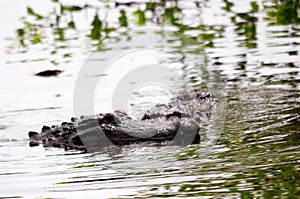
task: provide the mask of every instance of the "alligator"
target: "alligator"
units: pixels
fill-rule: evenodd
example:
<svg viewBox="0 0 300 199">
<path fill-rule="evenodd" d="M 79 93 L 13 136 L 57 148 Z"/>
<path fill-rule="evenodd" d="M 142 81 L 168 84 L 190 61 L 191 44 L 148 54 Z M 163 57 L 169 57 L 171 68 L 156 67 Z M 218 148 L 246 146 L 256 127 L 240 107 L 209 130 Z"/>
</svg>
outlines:
<svg viewBox="0 0 300 199">
<path fill-rule="evenodd" d="M 40 133 L 32 131 L 28 133 L 30 141 L 29 144 L 31 147 L 40 145 L 41 144 L 45 147 L 54 147 L 63 148 L 69 150 L 94 151 L 111 145 L 120 146 L 143 143 L 162 144 L 169 144 L 184 145 L 201 143 L 199 134 L 200 124 L 210 120 L 212 111 L 216 101 L 208 92 L 195 92 L 191 94 L 185 94 L 172 98 L 168 104 L 157 104 L 146 112 L 141 119 L 132 119 L 125 111 L 117 110 L 111 113 L 102 113 L 91 116 L 82 116 L 78 119 L 72 117 L 70 122 L 62 122 L 61 125 L 43 126 Z"/>
</svg>

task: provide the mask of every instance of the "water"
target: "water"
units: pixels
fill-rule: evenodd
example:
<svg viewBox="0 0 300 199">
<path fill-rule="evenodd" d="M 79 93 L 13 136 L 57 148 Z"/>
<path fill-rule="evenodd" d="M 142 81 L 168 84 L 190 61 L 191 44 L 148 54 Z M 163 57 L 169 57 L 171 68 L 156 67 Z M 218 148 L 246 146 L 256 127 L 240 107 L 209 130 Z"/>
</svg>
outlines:
<svg viewBox="0 0 300 199">
<path fill-rule="evenodd" d="M 98 153 L 83 153 L 52 148 L 35 147 L 31 149 L 28 145 L 27 134 L 29 130 L 39 130 L 44 125 L 56 124 L 68 120 L 73 114 L 73 92 L 77 74 L 90 53 L 95 50 L 96 41 L 91 41 L 86 35 L 94 15 L 93 9 L 86 11 L 74 13 L 78 30 L 65 29 L 65 39 L 56 41 L 51 28 L 40 28 L 43 42 L 21 48 L 13 30 L 23 27 L 20 18 L 26 15 L 26 5 L 12 1 L 4 3 L 1 21 L 3 27 L 1 33 L 1 70 L 0 145 L 1 149 L 0 156 L 0 197 L 15 198 L 153 198 L 157 197 L 183 198 L 298 198 L 300 189 L 300 151 L 299 147 L 300 135 L 300 86 L 299 82 L 300 48 L 299 5 L 280 3 L 276 5 L 270 1 L 257 1 L 258 9 L 249 1 L 229 1 L 213 0 L 202 2 L 200 8 L 196 8 L 192 1 L 181 2 L 180 6 L 186 10 L 183 16 L 187 26 L 196 26 L 200 23 L 203 27 L 186 33 L 191 36 L 200 35 L 208 61 L 207 66 L 200 68 L 197 72 L 204 76 L 214 74 L 224 81 L 223 91 L 226 95 L 226 116 L 222 134 L 213 146 L 194 145 L 184 148 L 170 147 L 130 146 L 119 149 L 112 148 Z M 149 105 L 156 94 L 155 90 L 145 95 L 139 93 L 131 98 L 131 103 L 140 110 Z M 190 87 L 202 89 L 203 83 L 195 71 L 182 68 L 182 75 L 187 79 L 191 79 Z M 47 69 L 64 69 L 63 73 L 57 77 L 44 78 L 33 76 L 32 72 L 38 72 Z M 110 98 L 97 96 L 95 102 L 97 110 L 107 111 L 111 110 Z M 53 5 L 50 1 L 41 5 L 31 2 L 35 11 L 42 14 L 50 12 Z M 112 38 L 106 42 L 105 46 L 118 46 L 116 38 L 126 40 L 126 36 L 122 36 L 122 29 L 117 30 Z M 163 56 L 160 60 L 178 68 L 178 57 Z M 110 14 L 110 24 L 118 25 L 118 8 L 112 8 Z M 189 47 L 180 47 L 175 41 L 174 46 L 186 52 Z M 162 101 L 170 97 L 170 92 L 160 96 Z M 41 24 L 28 16 L 25 20 L 32 20 L 33 24 Z M 128 8 L 128 14 L 136 9 L 134 5 Z M 29 41 L 31 37 L 26 35 L 25 42 Z M 102 53 L 117 50 L 112 48 Z M 175 84 L 180 92 L 180 83 Z M 153 22 L 147 22 L 151 25 L 159 26 Z M 155 54 L 152 59 L 161 58 Z M 133 61 L 139 62 L 139 56 Z M 202 156 L 203 151 L 210 151 Z"/>
</svg>

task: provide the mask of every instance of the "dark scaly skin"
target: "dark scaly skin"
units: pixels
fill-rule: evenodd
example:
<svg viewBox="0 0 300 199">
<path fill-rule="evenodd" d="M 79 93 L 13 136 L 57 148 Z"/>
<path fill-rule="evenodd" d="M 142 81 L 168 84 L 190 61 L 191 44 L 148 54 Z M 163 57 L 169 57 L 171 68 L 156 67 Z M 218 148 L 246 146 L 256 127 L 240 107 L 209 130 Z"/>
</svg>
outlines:
<svg viewBox="0 0 300 199">
<path fill-rule="evenodd" d="M 37 146 L 41 144 L 45 147 L 53 147 L 64 148 L 68 150 L 72 149 L 86 151 L 86 143 L 95 142 L 94 145 L 98 144 L 99 140 L 105 142 L 120 146 L 145 142 L 156 143 L 160 143 L 173 140 L 178 133 L 184 136 L 193 136 L 194 137 L 185 137 L 192 141 L 190 144 L 195 144 L 200 142 L 200 137 L 198 133 L 199 128 L 198 123 L 209 120 L 212 108 L 215 102 L 213 98 L 207 93 L 196 92 L 191 95 L 184 95 L 172 98 L 168 104 L 158 104 L 145 113 L 141 120 L 134 120 L 128 116 L 124 111 L 116 111 L 112 113 L 99 114 L 94 116 L 86 117 L 81 117 L 81 119 L 71 118 L 71 122 L 64 122 L 60 125 L 50 127 L 44 125 L 40 133 L 29 131 L 30 146 Z M 186 132 L 197 132 L 191 135 Z"/>
</svg>

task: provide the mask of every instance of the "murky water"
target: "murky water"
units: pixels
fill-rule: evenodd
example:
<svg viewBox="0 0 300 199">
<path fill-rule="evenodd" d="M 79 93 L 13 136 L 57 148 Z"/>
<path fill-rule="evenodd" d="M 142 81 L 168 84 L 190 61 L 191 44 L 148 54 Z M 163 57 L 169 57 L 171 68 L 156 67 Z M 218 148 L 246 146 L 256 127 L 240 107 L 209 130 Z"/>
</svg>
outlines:
<svg viewBox="0 0 300 199">
<path fill-rule="evenodd" d="M 152 54 L 146 59 L 157 60 L 152 63 L 168 63 L 174 68 L 180 70 L 184 80 L 188 80 L 192 89 L 202 89 L 206 86 L 204 78 L 220 78 L 223 82 L 222 92 L 226 94 L 226 115 L 222 134 L 214 145 L 195 145 L 184 148 L 174 147 L 129 146 L 121 149 L 108 149 L 101 152 L 84 154 L 74 151 L 66 151 L 59 149 L 28 146 L 27 134 L 29 130 L 39 130 L 44 125 L 56 124 L 68 120 L 73 114 L 73 93 L 77 75 L 86 60 L 95 61 L 88 56 L 95 51 L 95 43 L 86 36 L 94 16 L 94 9 L 79 11 L 72 14 L 77 26 L 77 30 L 65 29 L 64 38 L 60 40 L 54 37 L 61 35 L 47 26 L 51 19 L 37 21 L 29 15 L 25 20 L 37 25 L 42 41 L 35 44 L 29 42 L 38 40 L 37 36 L 24 36 L 25 47 L 21 47 L 14 31 L 23 27 L 20 17 L 26 15 L 26 5 L 19 4 L 16 9 L 14 1 L 2 5 L 8 8 L 1 17 L 1 24 L 5 24 L 2 33 L 1 69 L 0 128 L 0 198 L 156 198 L 160 197 L 179 198 L 298 198 L 300 194 L 300 75 L 300 48 L 299 3 L 293 4 L 282 1 L 229 1 L 213 0 L 203 1 L 196 5 L 193 1 L 179 1 L 179 7 L 185 11 L 182 15 L 184 23 L 187 27 L 199 27 L 185 32 L 189 36 L 200 35 L 197 40 L 204 48 L 208 63 L 197 66 L 198 71 L 189 70 L 178 57 Z M 167 100 L 173 94 L 165 91 L 157 99 L 155 89 L 146 95 L 138 92 L 132 96 L 129 107 L 135 107 L 139 110 L 159 101 Z M 122 42 L 128 39 L 120 29 L 104 42 L 104 46 L 99 53 L 115 52 Z M 108 8 L 111 25 L 118 24 L 118 14 L 121 7 L 128 10 L 128 16 L 139 6 L 143 10 L 143 4 L 129 6 Z M 100 94 L 96 97 L 95 106 L 97 110 L 108 112 L 111 108 L 110 99 Z M 47 69 L 61 69 L 65 71 L 58 76 L 46 78 L 33 76 L 32 72 L 38 72 Z M 191 46 L 173 42 L 171 46 L 179 48 L 189 58 L 204 63 L 201 56 L 188 52 Z M 35 12 L 42 14 L 51 12 L 54 5 L 50 2 L 39 5 L 31 2 Z M 129 57 L 128 63 L 141 63 L 140 56 Z M 177 81 L 173 85 L 180 91 L 185 90 L 184 83 Z M 161 18 L 155 17 L 145 25 L 160 26 L 155 20 Z M 66 14 L 62 23 L 68 24 L 71 15 Z M 168 27 L 186 29 L 175 21 L 178 26 L 168 25 Z M 96 78 L 100 75 L 96 73 L 88 77 Z M 107 87 L 103 90 L 109 93 L 111 88 Z M 12 15 L 10 10 L 20 11 Z M 111 74 L 103 77 L 109 78 Z"/>
</svg>

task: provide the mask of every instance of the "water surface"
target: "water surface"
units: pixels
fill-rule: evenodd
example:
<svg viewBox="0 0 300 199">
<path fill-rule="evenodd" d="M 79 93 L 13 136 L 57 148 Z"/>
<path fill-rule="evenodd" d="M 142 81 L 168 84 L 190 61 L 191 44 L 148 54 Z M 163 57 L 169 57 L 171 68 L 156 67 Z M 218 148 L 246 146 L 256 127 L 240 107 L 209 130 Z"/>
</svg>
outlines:
<svg viewBox="0 0 300 199">
<path fill-rule="evenodd" d="M 96 51 L 97 42 L 88 37 L 91 22 L 94 16 L 94 8 L 73 13 L 78 30 L 65 29 L 64 39 L 60 38 L 58 33 L 40 25 L 49 21 L 37 20 L 26 13 L 26 5 L 18 3 L 17 7 L 2 2 L 8 11 L 14 9 L 14 16 L 8 12 L 1 13 L 2 33 L 1 68 L 0 145 L 1 149 L 0 156 L 0 197 L 15 198 L 156 198 L 162 197 L 177 198 L 298 198 L 300 189 L 300 151 L 299 147 L 300 135 L 300 78 L 299 74 L 300 62 L 300 46 L 299 5 L 280 1 L 229 1 L 213 0 L 201 2 L 198 7 L 191 1 L 180 1 L 178 6 L 184 10 L 182 23 L 172 19 L 163 25 L 178 28 L 189 36 L 199 35 L 198 39 L 207 56 L 208 63 L 199 62 L 198 72 L 179 67 L 185 79 L 189 79 L 193 89 L 202 89 L 204 84 L 199 74 L 203 76 L 214 74 L 222 80 L 226 97 L 226 114 L 224 128 L 215 146 L 196 145 L 183 148 L 171 146 L 162 147 L 140 146 L 130 146 L 119 149 L 112 148 L 101 152 L 84 154 L 74 151 L 65 151 L 61 149 L 37 147 L 32 148 L 28 146 L 27 134 L 29 130 L 39 131 L 43 125 L 57 124 L 68 120 L 73 114 L 72 97 L 77 74 L 90 53 Z M 14 31 L 23 27 L 21 16 L 26 16 L 25 20 L 39 27 L 42 40 L 33 45 L 31 36 L 24 36 L 24 42 L 28 45 L 22 47 Z M 118 46 L 118 41 L 127 39 L 123 29 L 116 30 L 100 49 L 108 52 L 116 50 L 112 46 Z M 120 26 L 118 19 L 120 9 L 126 9 L 128 16 L 139 7 L 142 11 L 143 5 L 133 5 L 129 7 L 114 7 L 112 1 L 110 24 Z M 153 94 L 132 96 L 134 107 L 141 108 L 149 106 L 157 94 L 154 89 Z M 61 69 L 65 71 L 57 77 L 44 78 L 33 76 L 32 73 L 48 69 Z M 58 5 L 49 2 L 40 7 L 35 3 L 29 4 L 35 12 L 45 15 Z M 100 111 L 108 111 L 109 98 L 97 98 L 95 103 Z M 197 60 L 197 56 L 186 52 L 189 47 L 175 42 L 174 46 Z M 174 65 L 178 70 L 178 60 L 173 57 L 165 57 L 164 61 Z M 149 21 L 145 24 L 140 21 L 141 25 L 161 26 L 159 22 Z M 159 97 L 167 101 L 171 94 L 167 92 Z M 179 92 L 184 89 L 184 85 L 174 82 Z M 200 154 L 204 151 L 210 151 L 206 156 Z M 65 20 L 70 20 L 70 16 L 67 12 Z M 94 2 L 96 6 L 103 6 L 98 2 Z M 131 28 L 139 25 L 130 23 Z M 70 21 L 61 21 L 66 24 Z"/>
</svg>

